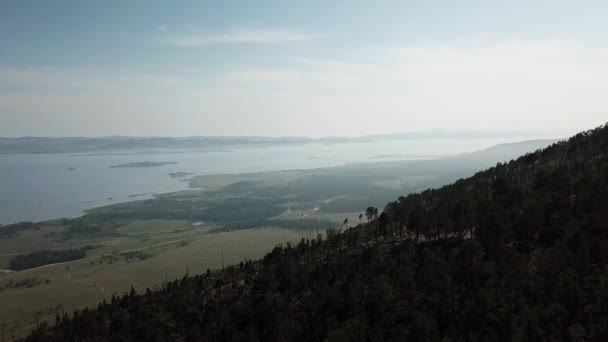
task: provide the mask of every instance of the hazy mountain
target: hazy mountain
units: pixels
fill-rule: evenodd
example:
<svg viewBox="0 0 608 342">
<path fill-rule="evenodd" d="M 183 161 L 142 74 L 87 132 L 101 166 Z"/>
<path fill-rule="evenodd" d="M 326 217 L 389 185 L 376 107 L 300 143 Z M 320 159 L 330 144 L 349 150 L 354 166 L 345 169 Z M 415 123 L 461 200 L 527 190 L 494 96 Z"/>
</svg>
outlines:
<svg viewBox="0 0 608 342">
<path fill-rule="evenodd" d="M 295 137 L 211 136 L 177 137 L 131 137 L 121 136 L 99 137 L 61 137 L 57 138 L 41 137 L 0 138 L 0 153 L 77 153 L 90 152 L 94 153 L 136 151 L 142 152 L 149 151 L 178 151 L 209 150 L 242 147 L 259 147 L 275 145 L 297 145 L 315 143 L 331 144 L 387 140 L 442 139 L 472 139 L 495 138 L 510 138 L 522 136 L 530 136 L 531 132 L 505 131 L 480 131 L 446 130 L 436 129 L 422 132 L 354 137 L 329 137 L 317 138 Z"/>
</svg>

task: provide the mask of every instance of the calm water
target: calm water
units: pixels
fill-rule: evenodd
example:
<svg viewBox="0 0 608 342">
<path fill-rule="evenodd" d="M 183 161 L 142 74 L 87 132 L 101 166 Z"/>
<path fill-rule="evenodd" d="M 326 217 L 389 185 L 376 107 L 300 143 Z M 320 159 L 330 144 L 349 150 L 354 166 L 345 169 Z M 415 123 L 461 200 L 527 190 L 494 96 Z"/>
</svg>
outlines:
<svg viewBox="0 0 608 342">
<path fill-rule="evenodd" d="M 146 198 L 155 193 L 170 192 L 188 188 L 187 184 L 169 176 L 171 172 L 190 172 L 198 174 L 217 174 L 313 168 L 336 166 L 351 162 L 379 161 L 391 159 L 370 159 L 378 155 L 441 155 L 477 151 L 509 140 L 470 139 L 466 140 L 419 140 L 321 145 L 289 146 L 235 149 L 227 152 L 110 155 L 26 154 L 0 155 L 0 224 L 4 224 L 22 221 L 38 221 L 55 218 L 80 216 L 84 210 L 109 204 Z M 108 166 L 141 161 L 171 161 L 179 164 L 145 168 L 112 168 Z M 129 197 L 137 194 L 142 196 Z"/>
</svg>

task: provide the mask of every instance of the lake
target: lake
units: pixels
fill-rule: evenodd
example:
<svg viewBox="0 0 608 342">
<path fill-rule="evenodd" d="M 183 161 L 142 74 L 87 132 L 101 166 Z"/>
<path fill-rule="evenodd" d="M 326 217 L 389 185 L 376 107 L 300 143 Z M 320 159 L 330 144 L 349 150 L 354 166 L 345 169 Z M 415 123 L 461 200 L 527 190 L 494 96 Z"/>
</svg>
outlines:
<svg viewBox="0 0 608 342">
<path fill-rule="evenodd" d="M 82 154 L 0 154 L 0 225 L 22 221 L 37 221 L 67 217 L 78 217 L 87 209 L 122 202 L 150 198 L 154 194 L 188 189 L 188 183 L 169 176 L 172 172 L 189 172 L 202 175 L 316 168 L 336 166 L 351 162 L 366 162 L 435 156 L 477 151 L 502 143 L 524 140 L 515 138 L 510 139 L 461 139 L 403 140 L 332 144 L 315 144 L 233 149 L 229 151 L 206 152 L 107 154 L 92 155 Z M 174 164 L 153 167 L 125 168 L 111 168 L 110 166 L 144 161 L 157 162 L 178 162 Z"/>
</svg>

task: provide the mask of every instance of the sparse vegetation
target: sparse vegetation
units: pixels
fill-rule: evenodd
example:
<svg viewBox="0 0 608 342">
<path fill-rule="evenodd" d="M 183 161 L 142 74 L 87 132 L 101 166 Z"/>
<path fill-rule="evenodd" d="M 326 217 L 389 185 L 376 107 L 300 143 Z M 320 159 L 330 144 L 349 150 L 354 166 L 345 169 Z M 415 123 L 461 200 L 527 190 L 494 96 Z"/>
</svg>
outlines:
<svg viewBox="0 0 608 342">
<path fill-rule="evenodd" d="M 142 252 L 143 251 L 133 251 L 129 252 L 125 252 L 120 254 L 124 257 L 125 261 L 130 261 L 134 259 L 136 259 L 140 261 L 142 261 L 155 256 L 154 254 Z"/>
<path fill-rule="evenodd" d="M 24 278 L 15 280 L 10 279 L 5 285 L 4 287 L 0 287 L 0 291 L 10 288 L 30 288 L 45 283 L 43 284 L 47 284 L 51 283 L 49 279 L 42 280 L 38 278 L 35 278 L 28 277 Z"/>
</svg>

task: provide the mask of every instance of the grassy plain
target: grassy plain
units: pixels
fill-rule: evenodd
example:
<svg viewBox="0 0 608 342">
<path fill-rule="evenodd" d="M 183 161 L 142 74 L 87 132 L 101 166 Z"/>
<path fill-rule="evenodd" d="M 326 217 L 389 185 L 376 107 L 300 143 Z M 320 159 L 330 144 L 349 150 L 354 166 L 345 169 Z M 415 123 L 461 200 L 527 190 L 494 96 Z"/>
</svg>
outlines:
<svg viewBox="0 0 608 342">
<path fill-rule="evenodd" d="M 120 237 L 96 240 L 102 247 L 89 251 L 87 258 L 69 262 L 49 265 L 23 271 L 0 275 L 0 304 L 1 328 L 7 332 L 12 329 L 19 335 L 26 333 L 35 324 L 37 319 L 53 320 L 56 313 L 71 312 L 75 309 L 93 305 L 104 299 L 109 299 L 112 294 L 127 292 L 131 286 L 140 291 L 157 286 L 165 281 L 182 277 L 186 272 L 195 273 L 205 272 L 208 268 L 215 269 L 222 267 L 222 250 L 225 265 L 234 264 L 246 259 L 254 259 L 262 257 L 276 245 L 287 241 L 294 242 L 300 239 L 301 234 L 294 230 L 271 228 L 240 230 L 226 233 L 208 234 L 207 231 L 214 226 L 189 226 L 193 229 L 180 230 L 187 222 L 163 222 L 154 220 L 149 222 L 141 221 L 128 224 L 117 229 L 131 232 L 135 230 L 140 234 L 176 231 L 145 240 L 135 237 Z M 10 283 L 15 283 L 26 278 L 37 279 L 40 284 L 30 287 L 10 287 Z M 137 257 L 126 260 L 124 253 L 129 251 L 141 253 L 145 258 L 141 260 Z M 42 237 L 38 237 L 36 243 L 42 243 L 49 246 L 54 245 Z M 144 228 L 148 223 L 151 230 L 147 233 Z M 24 241 L 20 247 L 26 247 Z"/>
</svg>

